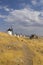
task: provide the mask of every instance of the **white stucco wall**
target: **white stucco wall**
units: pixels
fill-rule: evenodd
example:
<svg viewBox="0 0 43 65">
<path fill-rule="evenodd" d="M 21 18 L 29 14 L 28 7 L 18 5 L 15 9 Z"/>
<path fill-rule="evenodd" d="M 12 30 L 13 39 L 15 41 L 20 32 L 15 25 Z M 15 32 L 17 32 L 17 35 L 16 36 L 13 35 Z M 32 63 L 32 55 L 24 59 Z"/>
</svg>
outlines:
<svg viewBox="0 0 43 65">
<path fill-rule="evenodd" d="M 8 34 L 11 35 L 12 35 L 12 31 L 8 31 Z"/>
</svg>

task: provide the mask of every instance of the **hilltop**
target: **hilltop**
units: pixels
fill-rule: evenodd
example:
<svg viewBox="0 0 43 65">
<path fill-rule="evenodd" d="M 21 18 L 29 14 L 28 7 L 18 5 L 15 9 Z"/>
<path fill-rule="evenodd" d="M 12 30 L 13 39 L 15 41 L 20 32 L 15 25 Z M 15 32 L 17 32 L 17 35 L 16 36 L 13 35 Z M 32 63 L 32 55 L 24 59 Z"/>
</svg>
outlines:
<svg viewBox="0 0 43 65">
<path fill-rule="evenodd" d="M 16 36 L 11 36 L 6 33 L 2 32 L 0 32 L 0 65 L 43 65 L 43 38 L 35 39 L 31 39 L 24 37 L 19 37 L 19 38 Z"/>
</svg>

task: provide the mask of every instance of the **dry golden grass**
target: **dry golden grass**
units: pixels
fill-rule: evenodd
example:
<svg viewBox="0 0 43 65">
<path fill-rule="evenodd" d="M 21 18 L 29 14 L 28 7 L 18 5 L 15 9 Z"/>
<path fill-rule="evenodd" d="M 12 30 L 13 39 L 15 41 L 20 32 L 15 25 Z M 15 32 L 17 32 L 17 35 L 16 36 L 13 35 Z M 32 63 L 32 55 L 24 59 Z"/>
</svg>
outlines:
<svg viewBox="0 0 43 65">
<path fill-rule="evenodd" d="M 43 38 L 36 39 L 32 39 L 21 37 L 18 38 L 18 37 L 8 35 L 7 33 L 0 32 L 0 65 L 43 65 Z"/>
</svg>

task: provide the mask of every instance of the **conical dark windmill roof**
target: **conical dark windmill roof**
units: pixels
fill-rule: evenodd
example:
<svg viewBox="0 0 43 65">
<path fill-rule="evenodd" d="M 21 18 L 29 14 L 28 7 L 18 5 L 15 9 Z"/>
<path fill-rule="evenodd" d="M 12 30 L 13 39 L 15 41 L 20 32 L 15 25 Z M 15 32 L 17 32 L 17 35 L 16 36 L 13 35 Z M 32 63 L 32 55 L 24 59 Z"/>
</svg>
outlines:
<svg viewBox="0 0 43 65">
<path fill-rule="evenodd" d="M 14 30 L 9 28 L 7 31 L 12 31 Z"/>
</svg>

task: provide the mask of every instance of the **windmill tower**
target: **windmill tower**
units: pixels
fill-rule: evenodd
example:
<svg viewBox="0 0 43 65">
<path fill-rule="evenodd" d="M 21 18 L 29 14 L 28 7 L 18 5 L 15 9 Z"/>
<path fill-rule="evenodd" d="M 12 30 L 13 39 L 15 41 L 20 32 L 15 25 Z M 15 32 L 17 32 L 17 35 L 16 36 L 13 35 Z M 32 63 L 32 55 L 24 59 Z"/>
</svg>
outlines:
<svg viewBox="0 0 43 65">
<path fill-rule="evenodd" d="M 11 29 L 10 27 L 7 31 L 9 35 L 13 35 L 14 33 L 13 34 L 13 29 L 11 25 Z"/>
</svg>

